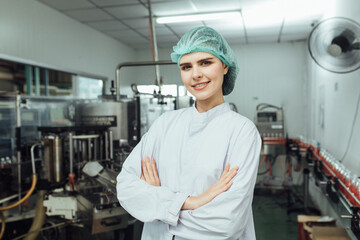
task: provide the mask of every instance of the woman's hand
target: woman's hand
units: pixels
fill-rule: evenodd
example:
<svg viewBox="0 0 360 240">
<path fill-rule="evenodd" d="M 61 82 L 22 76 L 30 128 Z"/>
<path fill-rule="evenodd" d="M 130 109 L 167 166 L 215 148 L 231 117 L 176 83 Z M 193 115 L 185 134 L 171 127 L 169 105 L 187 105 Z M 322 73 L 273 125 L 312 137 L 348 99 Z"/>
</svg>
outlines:
<svg viewBox="0 0 360 240">
<path fill-rule="evenodd" d="M 156 163 L 153 157 L 150 161 L 150 159 L 147 155 L 145 158 L 145 162 L 143 159 L 141 162 L 141 168 L 142 170 L 141 175 L 141 179 L 145 181 L 149 184 L 153 186 L 161 186 L 161 184 L 158 175 L 156 164 Z"/>
<path fill-rule="evenodd" d="M 207 190 L 203 193 L 197 196 L 192 197 L 192 196 L 187 198 L 182 207 L 183 210 L 193 210 L 202 206 L 206 204 L 216 197 L 218 195 L 223 192 L 227 191 L 231 186 L 233 182 L 232 180 L 235 175 L 236 175 L 239 168 L 238 166 L 235 167 L 230 170 L 230 165 L 228 162 L 219 180 Z"/>
</svg>

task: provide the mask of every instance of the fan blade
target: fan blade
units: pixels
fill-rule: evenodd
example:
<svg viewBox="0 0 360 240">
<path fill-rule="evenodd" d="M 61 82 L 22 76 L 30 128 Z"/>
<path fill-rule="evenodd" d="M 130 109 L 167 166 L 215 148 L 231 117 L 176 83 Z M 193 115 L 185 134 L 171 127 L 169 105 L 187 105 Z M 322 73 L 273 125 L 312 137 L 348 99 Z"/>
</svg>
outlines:
<svg viewBox="0 0 360 240">
<path fill-rule="evenodd" d="M 338 18 L 331 18 L 323 21 L 314 27 L 308 39 L 308 46 L 311 56 L 318 65 L 329 71 L 339 73 L 345 73 L 353 71 L 360 68 L 360 51 L 355 51 L 355 49 L 359 49 L 360 35 L 360 25 L 356 22 L 350 19 L 337 17 Z"/>
<path fill-rule="evenodd" d="M 359 50 L 360 48 L 360 42 L 355 42 L 357 43 L 352 44 L 352 48 L 356 50 Z"/>
</svg>

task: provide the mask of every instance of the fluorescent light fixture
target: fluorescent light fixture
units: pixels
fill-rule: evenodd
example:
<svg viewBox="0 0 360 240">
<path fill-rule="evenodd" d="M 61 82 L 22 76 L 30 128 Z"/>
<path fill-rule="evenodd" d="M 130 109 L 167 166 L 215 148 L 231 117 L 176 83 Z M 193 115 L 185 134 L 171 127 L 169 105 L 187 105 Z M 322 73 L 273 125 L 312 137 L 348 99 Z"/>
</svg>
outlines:
<svg viewBox="0 0 360 240">
<path fill-rule="evenodd" d="M 258 28 L 273 26 L 280 26 L 283 20 L 284 16 L 284 6 L 283 1 L 278 1 L 274 1 L 260 2 L 256 4 L 254 3 L 247 7 L 246 6 L 242 9 L 242 13 L 244 18 L 244 22 L 247 29 Z"/>
<path fill-rule="evenodd" d="M 235 11 L 231 12 L 226 12 L 206 13 L 201 13 L 185 15 L 181 15 L 165 17 L 158 17 L 156 20 L 157 23 L 162 24 L 174 23 L 187 22 L 199 21 L 214 20 L 220 19 L 233 20 L 241 20 L 241 16 L 240 11 Z"/>
<path fill-rule="evenodd" d="M 295 1 L 295 2 L 291 4 L 287 4 L 286 8 L 286 12 L 285 14 L 287 23 L 288 22 L 295 22 L 304 20 L 315 19 L 313 18 L 318 19 L 322 17 L 327 10 L 328 6 L 331 6 L 332 2 L 331 0 L 304 0 L 300 1 Z"/>
<path fill-rule="evenodd" d="M 242 13 L 244 18 L 244 22 L 247 29 L 256 28 L 260 28 L 274 26 L 281 26 L 283 19 L 287 23 L 291 22 L 293 23 L 300 22 L 306 20 L 320 18 L 324 11 L 325 6 L 327 5 L 325 1 L 331 2 L 328 0 L 275 0 L 273 1 L 254 3 L 248 6 L 243 6 Z"/>
</svg>

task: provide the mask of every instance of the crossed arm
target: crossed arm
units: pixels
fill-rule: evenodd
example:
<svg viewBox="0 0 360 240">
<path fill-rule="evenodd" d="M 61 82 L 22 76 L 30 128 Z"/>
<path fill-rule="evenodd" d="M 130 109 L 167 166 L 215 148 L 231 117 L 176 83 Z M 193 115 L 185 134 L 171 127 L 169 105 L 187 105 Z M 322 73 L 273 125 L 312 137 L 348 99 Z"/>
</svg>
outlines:
<svg viewBox="0 0 360 240">
<path fill-rule="evenodd" d="M 219 180 L 207 190 L 201 194 L 196 196 L 189 196 L 185 201 L 181 209 L 184 210 L 193 210 L 198 208 L 208 203 L 220 194 L 224 192 L 230 188 L 233 182 L 232 180 L 236 174 L 239 168 L 238 166 L 234 167 L 235 168 L 230 169 L 230 165 L 228 162 Z M 139 177 L 150 185 L 155 186 L 161 186 L 161 184 L 157 170 L 156 163 L 153 157 L 150 159 L 147 155 L 145 158 L 146 159 L 141 161 L 141 177 Z"/>
</svg>

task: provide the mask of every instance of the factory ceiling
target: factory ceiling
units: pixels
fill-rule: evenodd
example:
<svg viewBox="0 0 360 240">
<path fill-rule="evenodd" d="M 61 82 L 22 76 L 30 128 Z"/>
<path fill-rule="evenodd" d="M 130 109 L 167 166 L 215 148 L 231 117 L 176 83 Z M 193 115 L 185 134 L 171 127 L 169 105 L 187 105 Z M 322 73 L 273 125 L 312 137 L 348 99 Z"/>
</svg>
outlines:
<svg viewBox="0 0 360 240">
<path fill-rule="evenodd" d="M 313 25 L 323 17 L 325 4 L 323 0 L 151 0 L 151 8 L 155 26 L 155 30 L 158 48 L 167 48 L 173 46 L 186 31 L 196 26 L 210 26 L 222 34 L 230 44 L 247 44 L 268 42 L 272 43 L 305 40 L 309 34 Z M 149 48 L 149 19 L 148 0 L 37 0 L 82 23 L 103 33 L 135 49 Z M 218 12 L 228 12 L 231 11 L 240 12 L 239 17 L 235 19 L 226 18 L 211 20 L 205 18 L 194 22 L 160 24 L 155 22 L 158 17 Z"/>
</svg>

